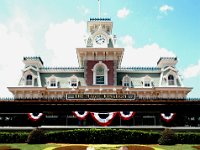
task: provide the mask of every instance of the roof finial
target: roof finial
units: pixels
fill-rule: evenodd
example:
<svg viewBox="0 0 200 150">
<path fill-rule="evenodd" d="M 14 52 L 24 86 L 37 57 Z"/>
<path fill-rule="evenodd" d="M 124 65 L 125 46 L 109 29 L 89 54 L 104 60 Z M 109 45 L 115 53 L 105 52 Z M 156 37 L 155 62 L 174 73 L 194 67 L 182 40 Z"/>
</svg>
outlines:
<svg viewBox="0 0 200 150">
<path fill-rule="evenodd" d="M 100 0 L 98 0 L 98 16 L 100 20 L 101 14 L 101 7 Z"/>
</svg>

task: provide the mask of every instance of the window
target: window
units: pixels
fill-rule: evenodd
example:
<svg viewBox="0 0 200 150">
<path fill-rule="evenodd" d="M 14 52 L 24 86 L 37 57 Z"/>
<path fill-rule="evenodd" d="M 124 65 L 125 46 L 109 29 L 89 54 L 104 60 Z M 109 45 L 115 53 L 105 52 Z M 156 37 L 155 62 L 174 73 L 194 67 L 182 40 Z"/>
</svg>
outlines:
<svg viewBox="0 0 200 150">
<path fill-rule="evenodd" d="M 26 85 L 33 85 L 32 82 L 32 75 L 27 75 L 26 80 Z"/>
<path fill-rule="evenodd" d="M 92 70 L 93 72 L 93 84 L 96 85 L 107 85 L 108 83 L 108 73 L 109 69 L 107 67 L 104 63 L 101 62 L 103 61 L 98 61 L 100 62 L 95 65 L 94 66 Z"/>
<path fill-rule="evenodd" d="M 47 87 L 50 88 L 58 88 L 58 80 L 56 76 L 53 75 L 51 76 L 46 79 Z"/>
<path fill-rule="evenodd" d="M 151 77 L 149 76 L 145 76 L 143 80 L 143 87 L 152 87 L 152 82 L 153 84 Z"/>
<path fill-rule="evenodd" d="M 168 85 L 175 85 L 174 78 L 174 76 L 173 75 L 169 75 L 168 78 Z"/>
<path fill-rule="evenodd" d="M 144 86 L 146 87 L 150 87 L 151 86 L 151 82 L 149 81 L 144 81 Z"/>
<path fill-rule="evenodd" d="M 98 66 L 96 69 L 96 84 L 101 84 L 99 85 L 104 84 L 104 77 L 105 79 L 104 74 L 104 67 L 102 66 Z"/>
<path fill-rule="evenodd" d="M 78 85 L 78 78 L 74 75 L 73 75 L 70 80 L 70 83 L 71 87 L 77 87 Z"/>
<path fill-rule="evenodd" d="M 50 87 L 56 87 L 56 80 L 55 79 L 51 79 L 50 82 Z"/>
<path fill-rule="evenodd" d="M 127 75 L 123 77 L 123 82 L 122 80 L 123 86 L 129 87 L 130 85 L 130 77 Z"/>
</svg>

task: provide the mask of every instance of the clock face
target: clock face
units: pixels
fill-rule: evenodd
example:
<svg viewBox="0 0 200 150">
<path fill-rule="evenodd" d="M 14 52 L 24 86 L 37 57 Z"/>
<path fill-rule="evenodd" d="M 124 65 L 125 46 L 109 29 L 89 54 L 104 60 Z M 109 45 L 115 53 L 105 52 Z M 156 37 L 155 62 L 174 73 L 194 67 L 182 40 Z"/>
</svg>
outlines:
<svg viewBox="0 0 200 150">
<path fill-rule="evenodd" d="M 95 38 L 96 43 L 101 45 L 102 44 L 106 43 L 105 42 L 105 37 L 104 36 L 100 34 L 101 35 L 97 35 Z"/>
</svg>

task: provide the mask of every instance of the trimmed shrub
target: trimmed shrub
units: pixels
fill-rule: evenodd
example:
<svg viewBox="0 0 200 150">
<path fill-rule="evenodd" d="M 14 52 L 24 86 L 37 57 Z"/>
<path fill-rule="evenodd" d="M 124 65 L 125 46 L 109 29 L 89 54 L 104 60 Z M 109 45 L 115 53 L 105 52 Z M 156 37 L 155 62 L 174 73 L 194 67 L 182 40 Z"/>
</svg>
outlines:
<svg viewBox="0 0 200 150">
<path fill-rule="evenodd" d="M 176 143 L 176 136 L 174 132 L 170 129 L 165 129 L 162 133 L 161 137 L 158 139 L 158 144 L 161 145 L 175 145 Z"/>
<path fill-rule="evenodd" d="M 42 144 L 46 143 L 46 137 L 44 131 L 41 129 L 37 128 L 33 130 L 32 130 L 28 136 L 27 141 L 28 144 Z"/>
<path fill-rule="evenodd" d="M 169 143 L 169 141 L 171 141 L 170 145 L 177 143 L 182 144 L 200 144 L 200 133 L 198 132 L 181 132 L 174 134 L 168 134 L 167 137 L 164 133 L 162 136 L 159 132 L 146 131 L 126 129 L 75 129 L 46 131 L 45 133 L 39 129 L 34 129 L 31 134 L 29 132 L 23 131 L 1 131 L 0 134 L 0 143 L 22 143 L 26 142 L 31 143 L 36 140 L 37 141 L 33 143 L 43 143 L 47 142 L 58 143 L 72 143 L 77 144 L 75 143 L 84 144 L 157 144 L 159 141 L 159 144 L 165 144 L 167 143 L 162 143 L 163 141 Z M 34 133 L 35 130 L 39 130 L 39 133 Z M 174 135 L 176 140 L 172 140 Z M 161 139 L 158 141 L 159 137 Z"/>
<path fill-rule="evenodd" d="M 23 132 L 10 132 L 2 131 L 4 132 L 0 132 L 0 143 L 23 143 L 27 140 L 28 134 L 28 133 L 21 131 Z"/>
<path fill-rule="evenodd" d="M 55 131 L 47 132 L 46 135 L 48 138 L 48 142 L 59 143 L 70 143 L 89 144 L 156 144 L 160 135 L 159 133 L 153 132 L 149 132 L 133 130 L 121 129 L 73 129 L 75 130 Z"/>
</svg>

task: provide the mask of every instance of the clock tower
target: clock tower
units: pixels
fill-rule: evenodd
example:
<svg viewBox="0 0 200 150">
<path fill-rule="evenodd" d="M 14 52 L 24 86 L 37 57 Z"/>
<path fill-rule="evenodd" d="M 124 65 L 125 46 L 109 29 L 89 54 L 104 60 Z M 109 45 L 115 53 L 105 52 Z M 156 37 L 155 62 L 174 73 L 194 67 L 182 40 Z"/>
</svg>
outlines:
<svg viewBox="0 0 200 150">
<path fill-rule="evenodd" d="M 122 48 L 115 48 L 116 40 L 116 35 L 112 34 L 113 23 L 110 18 L 90 18 L 90 19 L 87 23 L 87 34 L 84 38 L 84 39 L 86 46 L 85 48 L 77 48 L 77 55 L 80 67 L 84 68 L 85 72 L 85 77 L 87 85 L 116 85 L 117 83 L 117 75 L 116 70 L 120 67 L 122 58 L 123 56 L 124 49 Z"/>
</svg>

